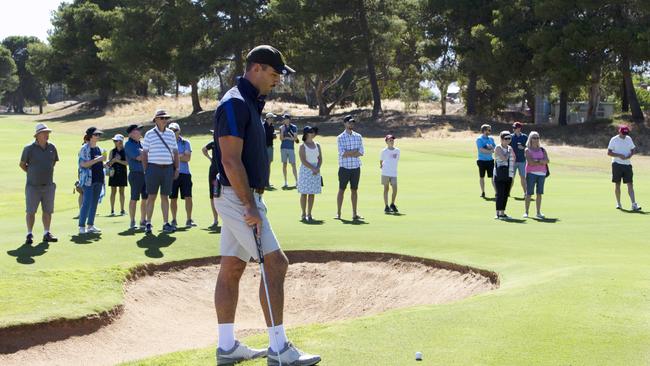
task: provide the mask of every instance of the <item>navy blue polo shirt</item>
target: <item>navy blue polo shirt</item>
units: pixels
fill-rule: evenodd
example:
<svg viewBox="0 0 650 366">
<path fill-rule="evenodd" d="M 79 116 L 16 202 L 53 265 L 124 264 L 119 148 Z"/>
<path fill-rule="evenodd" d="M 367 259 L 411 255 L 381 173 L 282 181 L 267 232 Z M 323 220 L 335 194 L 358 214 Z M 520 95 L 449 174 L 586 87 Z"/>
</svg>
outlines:
<svg viewBox="0 0 650 366">
<path fill-rule="evenodd" d="M 246 78 L 239 78 L 236 86 L 230 89 L 221 100 L 214 117 L 214 134 L 215 148 L 213 152 L 216 156 L 217 168 L 219 173 L 217 177 L 220 183 L 225 186 L 231 186 L 223 166 L 221 150 L 218 141 L 221 136 L 234 136 L 243 139 L 243 147 L 241 157 L 251 188 L 263 188 L 268 185 L 269 175 L 269 167 L 266 146 L 266 136 L 261 115 L 265 103 L 263 97 L 259 97 L 259 92 Z"/>
<path fill-rule="evenodd" d="M 518 137 L 515 133 L 512 133 L 511 136 L 512 137 L 511 144 L 516 156 L 516 162 L 526 162 L 525 153 L 525 149 L 528 138 L 526 134 L 521 133 Z M 517 145 L 521 145 L 524 149 L 519 149 Z"/>
</svg>

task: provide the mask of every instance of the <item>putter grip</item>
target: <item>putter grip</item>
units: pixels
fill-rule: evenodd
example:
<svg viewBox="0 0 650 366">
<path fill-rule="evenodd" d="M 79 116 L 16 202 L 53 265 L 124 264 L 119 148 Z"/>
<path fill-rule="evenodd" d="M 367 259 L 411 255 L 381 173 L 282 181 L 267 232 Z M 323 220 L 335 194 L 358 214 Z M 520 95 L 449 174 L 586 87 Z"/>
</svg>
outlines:
<svg viewBox="0 0 650 366">
<path fill-rule="evenodd" d="M 264 263 L 264 258 L 262 246 L 261 239 L 258 235 L 257 227 L 256 226 L 252 228 L 253 232 L 254 238 L 255 241 L 259 259 L 259 263 Z"/>
</svg>

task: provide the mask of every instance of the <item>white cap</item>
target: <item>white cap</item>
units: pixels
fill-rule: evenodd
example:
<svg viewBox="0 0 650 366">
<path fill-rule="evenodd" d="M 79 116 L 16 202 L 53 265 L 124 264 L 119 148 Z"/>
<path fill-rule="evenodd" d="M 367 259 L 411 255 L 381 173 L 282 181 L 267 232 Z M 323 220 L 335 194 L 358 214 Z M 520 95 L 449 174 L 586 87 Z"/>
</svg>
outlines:
<svg viewBox="0 0 650 366">
<path fill-rule="evenodd" d="M 124 141 L 124 136 L 120 134 L 116 134 L 112 139 L 114 141 Z"/>
<path fill-rule="evenodd" d="M 36 135 L 42 132 L 51 132 L 52 130 L 48 128 L 48 127 L 46 124 L 42 123 L 38 123 L 35 127 L 35 132 L 34 137 L 36 137 Z"/>
<path fill-rule="evenodd" d="M 174 122 L 173 122 L 168 125 L 168 127 L 169 129 L 176 130 L 180 131 L 180 127 L 178 123 Z"/>
</svg>

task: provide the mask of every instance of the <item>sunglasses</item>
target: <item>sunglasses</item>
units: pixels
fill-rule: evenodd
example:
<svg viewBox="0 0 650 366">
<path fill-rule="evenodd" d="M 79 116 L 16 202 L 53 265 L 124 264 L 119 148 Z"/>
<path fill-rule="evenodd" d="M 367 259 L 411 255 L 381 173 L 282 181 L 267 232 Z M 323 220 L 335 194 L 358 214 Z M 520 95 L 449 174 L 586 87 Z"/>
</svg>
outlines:
<svg viewBox="0 0 650 366">
<path fill-rule="evenodd" d="M 92 135 L 98 137 L 101 136 L 103 135 L 100 133 L 95 133 Z"/>
<path fill-rule="evenodd" d="M 504 137 L 503 140 L 511 140 L 511 137 Z"/>
<path fill-rule="evenodd" d="M 533 137 L 530 139 L 535 140 L 539 140 L 539 137 Z"/>
</svg>

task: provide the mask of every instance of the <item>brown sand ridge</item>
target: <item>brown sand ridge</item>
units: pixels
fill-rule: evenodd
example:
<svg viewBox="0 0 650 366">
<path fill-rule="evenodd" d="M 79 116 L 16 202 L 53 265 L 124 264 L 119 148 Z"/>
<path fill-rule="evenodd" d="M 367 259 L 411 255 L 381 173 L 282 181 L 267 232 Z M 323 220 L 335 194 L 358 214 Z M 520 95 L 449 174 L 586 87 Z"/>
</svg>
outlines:
<svg viewBox="0 0 650 366">
<path fill-rule="evenodd" d="M 218 270 L 217 257 L 162 265 L 142 267 L 134 273 L 133 279 L 126 284 L 124 304 L 110 314 L 77 321 L 64 321 L 12 329 L 0 329 L 0 365 L 109 365 L 177 351 L 214 345 L 217 337 L 217 323 L 213 305 L 213 291 Z M 422 305 L 448 303 L 497 288 L 499 279 L 495 273 L 456 264 L 400 255 L 381 253 L 306 251 L 289 251 L 290 265 L 286 280 L 285 323 L 290 327 L 307 324 L 328 322 L 376 314 L 387 310 Z M 238 337 L 262 331 L 265 327 L 257 295 L 259 283 L 259 266 L 251 262 L 242 278 L 236 324 Z"/>
</svg>

